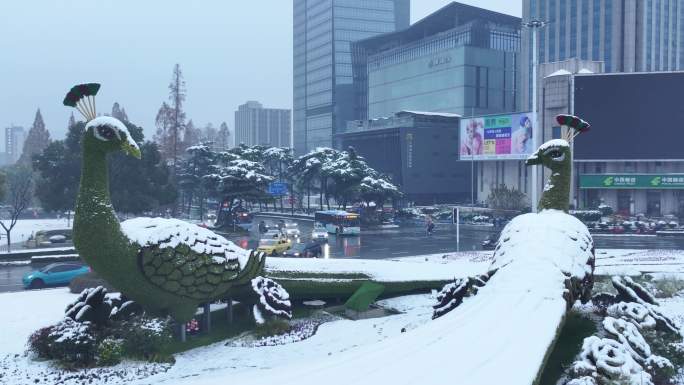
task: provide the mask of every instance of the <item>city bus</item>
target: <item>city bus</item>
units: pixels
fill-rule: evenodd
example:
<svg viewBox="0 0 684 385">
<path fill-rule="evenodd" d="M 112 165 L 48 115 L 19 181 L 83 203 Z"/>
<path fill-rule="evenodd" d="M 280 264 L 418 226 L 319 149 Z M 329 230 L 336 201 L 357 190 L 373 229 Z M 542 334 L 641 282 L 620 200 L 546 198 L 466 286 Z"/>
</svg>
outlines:
<svg viewBox="0 0 684 385">
<path fill-rule="evenodd" d="M 326 211 L 319 211 L 315 213 L 315 222 L 319 223 L 325 227 L 328 233 L 340 235 L 360 235 L 360 220 L 358 214 L 339 210 L 328 210 Z"/>
</svg>

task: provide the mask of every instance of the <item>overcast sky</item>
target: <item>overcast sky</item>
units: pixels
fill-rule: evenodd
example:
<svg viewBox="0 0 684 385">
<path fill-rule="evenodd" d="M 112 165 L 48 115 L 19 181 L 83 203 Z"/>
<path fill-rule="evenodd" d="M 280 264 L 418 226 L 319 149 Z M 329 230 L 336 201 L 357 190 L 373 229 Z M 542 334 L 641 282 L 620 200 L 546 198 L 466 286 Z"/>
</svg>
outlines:
<svg viewBox="0 0 684 385">
<path fill-rule="evenodd" d="M 186 113 L 196 125 L 228 123 L 232 130 L 234 109 L 247 100 L 257 100 L 270 107 L 292 108 L 292 4 L 291 0 L 52 0 L 1 0 L 0 8 L 0 129 L 13 124 L 31 127 L 36 109 L 40 108 L 53 138 L 58 139 L 64 136 L 70 111 L 60 103 L 71 85 L 83 82 L 101 82 L 102 86 L 97 100 L 98 112 L 108 112 L 116 100 L 125 108 L 131 121 L 144 127 L 147 137 L 154 133 L 154 118 L 159 107 L 168 97 L 168 85 L 174 63 L 180 63 L 187 85 Z M 462 0 L 461 2 L 517 16 L 521 15 L 521 0 Z M 449 3 L 445 0 L 412 0 L 411 18 L 414 22 Z"/>
</svg>

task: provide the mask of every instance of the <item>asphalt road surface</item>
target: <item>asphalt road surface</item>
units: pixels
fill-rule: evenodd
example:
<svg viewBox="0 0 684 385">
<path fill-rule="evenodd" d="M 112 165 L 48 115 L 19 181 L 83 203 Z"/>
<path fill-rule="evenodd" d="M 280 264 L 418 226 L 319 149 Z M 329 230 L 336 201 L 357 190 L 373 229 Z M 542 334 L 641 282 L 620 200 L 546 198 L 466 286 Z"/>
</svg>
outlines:
<svg viewBox="0 0 684 385">
<path fill-rule="evenodd" d="M 450 224 L 437 224 L 433 236 L 426 235 L 424 225 L 417 224 L 385 229 L 362 230 L 361 236 L 346 236 L 338 237 L 331 233 L 324 247 L 325 258 L 350 258 L 383 259 L 425 254 L 431 254 L 480 249 L 481 242 L 494 231 L 490 228 L 482 228 L 474 229 L 462 226 L 460 233 L 460 243 L 457 243 L 456 230 L 455 226 Z M 627 235 L 594 235 L 595 248 L 638 249 L 684 249 L 684 237 L 643 236 Z M 0 292 L 22 290 L 21 278 L 26 273 L 39 268 L 31 265 L 11 266 L 0 266 Z M 244 248 L 256 248 L 260 237 L 255 225 L 249 236 L 229 237 L 233 242 Z M 302 241 L 309 241 L 313 223 L 313 221 L 297 220 L 302 236 Z M 255 224 L 261 219 L 274 222 L 278 220 L 269 218 L 256 218 Z"/>
</svg>

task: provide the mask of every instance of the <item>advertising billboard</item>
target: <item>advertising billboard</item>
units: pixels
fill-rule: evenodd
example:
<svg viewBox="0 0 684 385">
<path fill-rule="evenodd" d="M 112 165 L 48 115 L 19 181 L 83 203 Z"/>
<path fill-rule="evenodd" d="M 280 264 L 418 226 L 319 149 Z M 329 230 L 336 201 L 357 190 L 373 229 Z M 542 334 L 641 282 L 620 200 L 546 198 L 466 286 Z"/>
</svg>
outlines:
<svg viewBox="0 0 684 385">
<path fill-rule="evenodd" d="M 461 160 L 492 160 L 525 159 L 531 155 L 536 149 L 532 135 L 533 131 L 532 125 L 534 121 L 532 112 L 486 116 L 462 119 L 460 129 L 460 147 L 459 154 Z"/>
</svg>

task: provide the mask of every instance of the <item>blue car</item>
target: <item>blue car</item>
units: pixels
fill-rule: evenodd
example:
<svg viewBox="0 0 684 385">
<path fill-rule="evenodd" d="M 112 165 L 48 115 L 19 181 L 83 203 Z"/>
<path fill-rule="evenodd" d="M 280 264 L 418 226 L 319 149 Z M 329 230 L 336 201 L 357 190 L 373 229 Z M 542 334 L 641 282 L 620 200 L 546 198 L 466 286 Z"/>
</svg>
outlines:
<svg viewBox="0 0 684 385">
<path fill-rule="evenodd" d="M 74 263 L 53 263 L 38 270 L 27 273 L 23 276 L 22 280 L 24 288 L 29 289 L 37 289 L 49 286 L 67 285 L 75 278 L 91 271 L 90 267 Z"/>
</svg>

